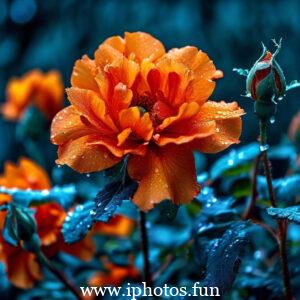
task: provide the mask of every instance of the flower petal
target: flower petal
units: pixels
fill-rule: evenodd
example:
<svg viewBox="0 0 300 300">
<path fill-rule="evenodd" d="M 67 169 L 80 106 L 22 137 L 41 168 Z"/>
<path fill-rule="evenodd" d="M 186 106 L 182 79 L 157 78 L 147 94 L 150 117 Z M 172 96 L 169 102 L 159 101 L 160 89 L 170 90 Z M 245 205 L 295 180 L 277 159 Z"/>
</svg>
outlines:
<svg viewBox="0 0 300 300">
<path fill-rule="evenodd" d="M 103 69 L 106 65 L 111 63 L 117 59 L 122 58 L 123 54 L 113 47 L 108 44 L 102 43 L 99 47 L 95 52 L 94 54 L 95 58 L 95 61 L 96 65 Z"/>
<path fill-rule="evenodd" d="M 58 113 L 54 118 L 52 122 L 51 129 L 51 142 L 54 144 L 59 145 L 73 139 L 76 139 L 82 136 L 87 135 L 93 132 L 93 129 L 96 132 L 96 129 L 94 129 L 91 126 L 89 127 L 85 124 L 82 121 L 80 113 L 72 105 L 65 108 Z"/>
<path fill-rule="evenodd" d="M 134 54 L 135 58 L 140 63 L 142 60 L 147 58 L 153 61 L 157 59 L 162 56 L 165 52 L 164 47 L 161 42 L 149 34 L 141 32 L 136 32 L 132 33 L 126 32 L 125 35 L 125 53 L 126 57 L 130 57 L 130 55 Z"/>
<path fill-rule="evenodd" d="M 240 108 L 236 102 L 227 103 L 223 101 L 220 102 L 208 101 L 202 106 L 201 107 L 199 113 L 200 118 L 204 121 L 207 120 L 216 120 L 227 119 L 236 118 L 241 116 L 245 114 L 244 110 Z"/>
<path fill-rule="evenodd" d="M 20 171 L 22 172 L 24 177 L 28 183 L 29 187 L 32 189 L 50 189 L 51 187 L 50 179 L 49 178 L 47 172 L 31 160 L 26 158 L 21 158 L 19 163 L 20 167 Z"/>
<path fill-rule="evenodd" d="M 120 58 L 114 61 L 110 64 L 106 66 L 105 71 L 109 73 L 112 77 L 113 81 L 115 85 L 120 82 L 121 82 L 130 88 L 133 84 L 139 71 L 139 65 L 133 61 L 130 60 L 125 57 Z"/>
<path fill-rule="evenodd" d="M 242 126 L 242 121 L 240 117 L 236 118 L 226 119 L 216 121 L 216 129 L 215 134 L 201 139 L 197 139 L 193 141 L 191 147 L 194 149 L 204 153 L 216 153 L 221 151 L 229 147 L 230 145 L 239 143 L 239 139 L 241 134 Z"/>
<path fill-rule="evenodd" d="M 95 80 L 97 73 L 96 63 L 87 56 L 85 54 L 82 58 L 76 61 L 73 70 L 71 78 L 71 82 L 72 86 L 84 89 L 98 91 L 98 86 Z"/>
<path fill-rule="evenodd" d="M 106 112 L 106 108 L 105 103 L 95 92 L 88 90 L 81 89 L 74 87 L 67 89 L 68 98 L 77 110 L 87 117 L 89 121 L 101 130 L 102 134 L 106 133 L 108 134 L 112 132 L 117 132 L 118 130 L 110 117 Z"/>
<path fill-rule="evenodd" d="M 55 163 L 62 165 L 66 164 L 78 172 L 82 173 L 86 173 L 98 171 L 108 168 L 116 164 L 120 159 L 112 155 L 110 151 L 106 148 L 100 145 L 94 144 L 89 144 L 90 136 L 84 136 L 75 140 L 71 140 L 64 144 L 59 146 L 58 151 L 58 158 Z"/>
<path fill-rule="evenodd" d="M 193 81 L 189 85 L 186 91 L 186 99 L 189 101 L 196 101 L 199 103 L 204 103 L 211 95 L 215 87 L 215 82 L 212 80 L 219 78 L 223 76 L 222 72 L 216 69 L 213 63 L 205 52 L 200 51 L 195 47 L 188 46 L 178 49 L 178 48 L 170 50 L 166 56 L 174 60 L 183 64 L 191 70 L 192 70 L 195 77 Z"/>
<path fill-rule="evenodd" d="M 134 196 L 133 201 L 144 211 L 151 209 L 155 204 L 169 198 L 173 203 L 177 204 L 190 203 L 195 195 L 199 192 L 199 187 L 196 182 L 196 175 L 193 155 L 191 151 L 184 147 L 172 145 L 169 145 L 164 147 L 156 147 L 148 148 L 147 154 L 143 157 L 134 156 L 129 159 L 128 168 L 128 173 L 132 179 L 139 181 L 139 186 L 137 191 Z"/>
<path fill-rule="evenodd" d="M 110 46 L 122 53 L 124 53 L 125 49 L 125 42 L 123 38 L 119 36 L 113 36 L 105 40 L 103 44 L 109 45 Z"/>
<path fill-rule="evenodd" d="M 136 107 L 131 107 L 127 109 L 125 109 L 120 112 L 119 119 L 121 127 L 125 129 L 127 128 L 131 128 L 133 133 L 139 138 L 143 139 L 144 141 L 148 141 L 151 139 L 153 131 L 152 122 L 150 119 L 149 113 L 146 113 L 141 116 L 141 114 L 139 108 L 135 106 Z"/>
</svg>

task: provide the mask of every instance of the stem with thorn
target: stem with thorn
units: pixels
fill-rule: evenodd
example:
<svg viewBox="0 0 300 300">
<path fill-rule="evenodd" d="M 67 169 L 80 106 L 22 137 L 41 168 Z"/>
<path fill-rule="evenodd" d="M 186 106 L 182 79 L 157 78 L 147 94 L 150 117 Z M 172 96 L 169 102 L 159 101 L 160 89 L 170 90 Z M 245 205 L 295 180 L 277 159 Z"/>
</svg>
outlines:
<svg viewBox="0 0 300 300">
<path fill-rule="evenodd" d="M 292 300 L 292 293 L 290 281 L 290 277 L 288 265 L 288 261 L 286 239 L 288 225 L 286 220 L 278 220 L 278 238 L 279 250 L 281 261 L 284 288 L 285 292 L 285 300 Z M 269 193 L 270 201 L 272 207 L 276 207 L 276 201 L 272 181 L 272 175 L 270 166 L 270 162 L 268 158 L 267 151 L 267 120 L 260 120 L 260 141 L 262 152 L 262 157 L 267 184 Z"/>
</svg>

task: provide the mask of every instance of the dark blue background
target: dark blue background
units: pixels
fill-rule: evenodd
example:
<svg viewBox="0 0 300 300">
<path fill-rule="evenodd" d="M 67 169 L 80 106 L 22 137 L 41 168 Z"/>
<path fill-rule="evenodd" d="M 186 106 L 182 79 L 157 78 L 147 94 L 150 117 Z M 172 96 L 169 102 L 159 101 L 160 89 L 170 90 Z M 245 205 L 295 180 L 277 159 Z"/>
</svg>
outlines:
<svg viewBox="0 0 300 300">
<path fill-rule="evenodd" d="M 300 1 L 296 0 L 283 1 L 277 0 L 268 1 L 218 0 L 189 1 L 177 0 L 167 1 L 149 0 L 127 1 L 111 0 L 107 1 L 77 0 L 52 1 L 22 0 L 0 0 L 0 100 L 5 101 L 5 83 L 12 75 L 20 75 L 32 68 L 40 68 L 44 70 L 55 68 L 62 72 L 67 87 L 74 61 L 86 53 L 92 55 L 94 51 L 103 40 L 112 35 L 121 34 L 125 31 L 135 31 L 139 30 L 149 32 L 161 40 L 167 48 L 195 45 L 208 53 L 218 68 L 224 71 L 225 77 L 219 81 L 213 99 L 237 100 L 248 113 L 244 118 L 243 143 L 251 141 L 257 137 L 257 123 L 252 113 L 253 107 L 250 99 L 240 97 L 244 92 L 244 79 L 231 71 L 233 67 L 248 67 L 259 57 L 261 50 L 260 42 L 264 41 L 267 45 L 272 46 L 271 39 L 283 37 L 283 48 L 277 59 L 285 72 L 288 81 L 300 78 Z M 292 117 L 298 109 L 300 101 L 299 90 L 293 90 L 280 105 L 276 122 L 271 135 L 271 143 L 277 142 L 286 131 Z"/>
</svg>

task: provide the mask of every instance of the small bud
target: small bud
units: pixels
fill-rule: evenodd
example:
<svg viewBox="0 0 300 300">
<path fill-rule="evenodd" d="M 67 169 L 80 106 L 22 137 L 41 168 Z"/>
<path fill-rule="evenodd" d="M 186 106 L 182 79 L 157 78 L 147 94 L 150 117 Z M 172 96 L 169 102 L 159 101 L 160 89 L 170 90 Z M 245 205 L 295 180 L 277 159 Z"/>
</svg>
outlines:
<svg viewBox="0 0 300 300">
<path fill-rule="evenodd" d="M 16 230 L 17 235 L 20 240 L 27 241 L 31 240 L 32 236 L 36 233 L 37 229 L 36 224 L 34 219 L 28 210 L 25 209 L 20 207 L 14 207 L 13 210 L 14 217 Z"/>
<path fill-rule="evenodd" d="M 256 62 L 248 74 L 246 83 L 248 92 L 254 100 L 265 102 L 275 102 L 280 99 L 284 97 L 286 90 L 286 83 L 284 75 L 282 70 L 278 64 L 275 59 L 276 56 L 279 52 L 281 46 L 280 42 L 278 46 L 276 43 L 277 49 L 274 54 L 270 53 L 263 45 L 263 52 L 260 58 Z"/>
</svg>

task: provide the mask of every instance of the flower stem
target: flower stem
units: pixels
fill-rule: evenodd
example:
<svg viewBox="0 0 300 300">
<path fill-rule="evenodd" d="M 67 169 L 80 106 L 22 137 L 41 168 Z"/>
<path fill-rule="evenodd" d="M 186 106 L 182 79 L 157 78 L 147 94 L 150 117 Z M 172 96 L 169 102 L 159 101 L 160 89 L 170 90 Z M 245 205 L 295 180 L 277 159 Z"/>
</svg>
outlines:
<svg viewBox="0 0 300 300">
<path fill-rule="evenodd" d="M 247 220 L 248 219 L 250 218 L 253 212 L 256 202 L 258 194 L 257 191 L 257 178 L 259 171 L 259 167 L 261 159 L 261 153 L 256 157 L 255 161 L 252 176 L 252 187 L 251 198 L 249 204 L 248 204 L 244 214 L 243 219 Z"/>
<path fill-rule="evenodd" d="M 281 260 L 281 264 L 284 276 L 283 276 L 285 291 L 285 299 L 288 300 L 292 300 L 292 293 L 290 281 L 290 277 L 288 265 L 287 246 L 286 247 L 287 224 L 286 220 L 281 220 L 278 222 L 279 228 L 279 247 Z"/>
<path fill-rule="evenodd" d="M 42 252 L 41 250 L 37 250 L 36 253 L 37 256 L 40 263 L 50 270 L 59 280 L 61 282 L 65 285 L 65 287 L 69 289 L 74 296 L 79 300 L 82 300 L 82 298 L 79 292 L 73 285 L 65 276 L 64 274 L 63 274 L 53 266 L 53 265 L 46 257 Z"/>
<path fill-rule="evenodd" d="M 290 281 L 290 277 L 288 265 L 287 249 L 286 240 L 287 230 L 288 226 L 285 220 L 277 220 L 279 230 L 278 237 L 279 249 L 281 261 L 282 269 L 283 281 L 285 293 L 285 300 L 292 300 L 292 294 Z M 272 207 L 276 207 L 276 201 L 272 181 L 272 175 L 271 171 L 270 162 L 268 158 L 266 145 L 267 145 L 267 120 L 260 120 L 260 141 L 262 152 L 262 156 L 265 174 L 266 179 L 269 193 L 270 201 Z"/>
<path fill-rule="evenodd" d="M 142 211 L 140 211 L 140 226 L 141 242 L 141 246 L 143 254 L 144 268 L 144 279 L 146 283 L 147 286 L 152 287 L 152 282 L 150 269 L 149 254 L 149 249 L 147 232 L 146 223 L 146 216 L 144 212 Z"/>
</svg>

